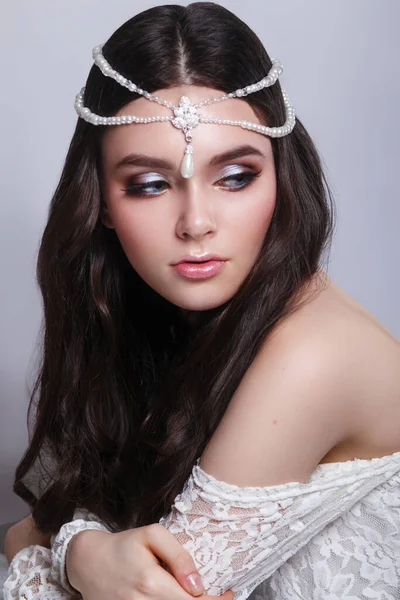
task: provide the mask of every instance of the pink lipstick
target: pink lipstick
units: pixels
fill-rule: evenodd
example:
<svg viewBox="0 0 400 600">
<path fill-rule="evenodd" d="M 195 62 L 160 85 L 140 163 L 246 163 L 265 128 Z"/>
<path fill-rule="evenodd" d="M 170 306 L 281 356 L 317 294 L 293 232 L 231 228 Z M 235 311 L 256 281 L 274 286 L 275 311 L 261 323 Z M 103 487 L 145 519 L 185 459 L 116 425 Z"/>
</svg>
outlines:
<svg viewBox="0 0 400 600">
<path fill-rule="evenodd" d="M 174 266 L 174 267 L 178 274 L 188 278 L 197 279 L 209 278 L 217 274 L 222 268 L 226 261 L 217 261 L 209 261 L 202 263 L 198 263 L 182 262 Z"/>
<path fill-rule="evenodd" d="M 212 277 L 221 271 L 227 259 L 219 257 L 218 255 L 206 254 L 202 256 L 192 256 L 190 255 L 182 257 L 180 260 L 173 264 L 175 271 L 180 275 L 186 278 L 195 279 L 203 279 Z"/>
</svg>

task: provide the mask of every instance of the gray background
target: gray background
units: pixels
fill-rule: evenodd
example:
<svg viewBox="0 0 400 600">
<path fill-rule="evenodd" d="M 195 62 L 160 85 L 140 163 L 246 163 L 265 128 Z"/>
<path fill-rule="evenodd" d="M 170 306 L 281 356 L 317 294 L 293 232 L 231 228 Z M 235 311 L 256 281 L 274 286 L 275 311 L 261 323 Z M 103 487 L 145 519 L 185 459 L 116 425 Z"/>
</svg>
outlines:
<svg viewBox="0 0 400 600">
<path fill-rule="evenodd" d="M 398 0 L 338 0 L 334 2 L 282 0 L 228 0 L 219 3 L 230 9 L 249 24 L 261 38 L 270 56 L 279 58 L 285 67 L 281 81 L 302 120 L 320 151 L 338 208 L 338 222 L 328 273 L 338 285 L 360 302 L 396 335 L 400 337 L 399 239 L 398 235 L 400 214 L 398 189 L 399 163 L 399 42 L 400 4 Z M 71 0 L 21 0 L 2 6 L 0 30 L 1 91 L 0 202 L 1 219 L 0 254 L 1 265 L 0 458 L 0 524 L 24 517 L 29 508 L 11 492 L 14 470 L 27 444 L 26 417 L 29 387 L 32 383 L 35 364 L 35 347 L 41 319 L 41 304 L 34 273 L 38 245 L 45 222 L 49 202 L 56 185 L 77 118 L 73 105 L 75 95 L 83 85 L 92 64 L 91 51 L 127 19 L 150 6 L 166 2 Z"/>
</svg>

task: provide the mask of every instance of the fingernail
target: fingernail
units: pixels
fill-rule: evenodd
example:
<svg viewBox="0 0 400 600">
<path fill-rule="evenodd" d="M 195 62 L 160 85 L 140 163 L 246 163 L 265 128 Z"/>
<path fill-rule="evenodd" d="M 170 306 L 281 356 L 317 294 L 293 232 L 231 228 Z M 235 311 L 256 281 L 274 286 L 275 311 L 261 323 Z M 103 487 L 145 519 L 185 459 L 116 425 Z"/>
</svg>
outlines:
<svg viewBox="0 0 400 600">
<path fill-rule="evenodd" d="M 203 594 L 205 590 L 204 589 L 200 576 L 197 574 L 193 573 L 187 577 L 187 580 L 192 594 L 195 595 L 199 595 Z"/>
</svg>

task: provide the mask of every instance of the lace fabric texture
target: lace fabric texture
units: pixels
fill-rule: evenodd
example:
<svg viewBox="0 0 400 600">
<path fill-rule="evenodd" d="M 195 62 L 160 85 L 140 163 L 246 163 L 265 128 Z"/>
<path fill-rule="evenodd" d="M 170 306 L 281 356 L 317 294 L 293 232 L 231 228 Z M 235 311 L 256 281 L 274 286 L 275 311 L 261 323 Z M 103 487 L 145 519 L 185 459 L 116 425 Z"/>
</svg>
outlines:
<svg viewBox="0 0 400 600">
<path fill-rule="evenodd" d="M 202 579 L 207 594 L 218 595 L 229 589 L 233 590 L 235 600 L 245 600 L 253 591 L 253 598 L 268 600 L 400 600 L 400 451 L 389 456 L 318 465 L 306 483 L 295 482 L 263 487 L 240 487 L 217 480 L 200 468 L 198 459 L 180 494 L 176 498 L 169 512 L 159 520 L 191 554 Z M 51 550 L 38 546 L 31 546 L 20 551 L 13 559 L 4 588 L 4 600 L 19 598 L 26 600 L 55 600 L 77 596 L 65 577 L 65 552 L 72 535 L 86 528 L 108 529 L 92 515 L 78 508 L 71 523 L 64 524 L 56 536 L 52 537 Z"/>
<path fill-rule="evenodd" d="M 71 598 L 71 595 L 55 582 L 51 575 L 51 553 L 49 549 L 38 545 L 32 545 L 21 550 L 17 553 L 9 566 L 8 575 L 3 587 L 3 596 L 4 600 L 17 599 L 28 600 L 33 599 L 40 600 L 67 600 Z"/>
</svg>

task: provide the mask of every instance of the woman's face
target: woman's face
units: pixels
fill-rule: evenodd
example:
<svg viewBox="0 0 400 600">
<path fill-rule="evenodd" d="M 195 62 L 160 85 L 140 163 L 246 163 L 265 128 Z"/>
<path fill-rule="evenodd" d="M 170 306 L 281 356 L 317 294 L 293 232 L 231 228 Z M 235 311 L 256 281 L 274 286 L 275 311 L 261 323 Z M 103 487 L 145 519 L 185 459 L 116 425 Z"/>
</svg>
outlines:
<svg viewBox="0 0 400 600">
<path fill-rule="evenodd" d="M 105 226 L 114 228 L 128 259 L 141 278 L 159 294 L 172 303 L 186 310 L 201 311 L 214 308 L 226 302 L 235 294 L 255 262 L 272 218 L 276 197 L 276 177 L 271 142 L 266 136 L 234 126 L 201 123 L 193 129 L 194 173 L 190 179 L 183 178 L 180 171 L 186 143 L 184 133 L 169 122 L 156 122 L 147 124 L 131 124 L 107 127 L 102 142 L 103 188 L 105 207 L 102 219 Z M 244 120 L 261 123 L 247 101 L 232 99 L 201 107 L 201 115 L 234 120 Z M 194 104 L 206 98 L 222 95 L 219 90 L 191 85 L 164 89 L 154 93 L 178 106 L 181 95 L 187 95 Z M 171 115 L 171 109 L 139 97 L 116 114 L 142 116 Z M 187 255 L 197 257 L 207 253 L 217 255 L 225 261 L 205 264 L 200 272 L 189 262 L 176 268 L 175 263 Z"/>
</svg>

